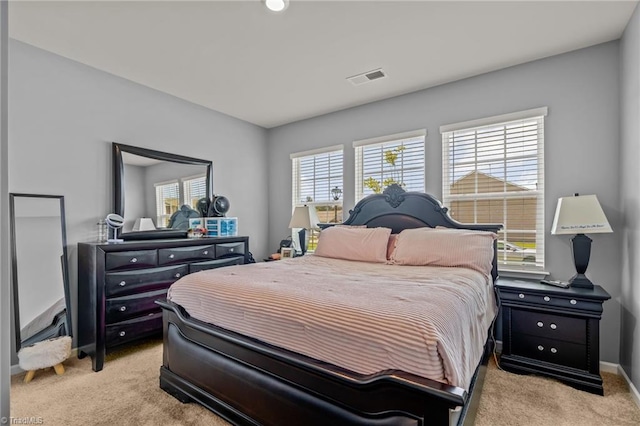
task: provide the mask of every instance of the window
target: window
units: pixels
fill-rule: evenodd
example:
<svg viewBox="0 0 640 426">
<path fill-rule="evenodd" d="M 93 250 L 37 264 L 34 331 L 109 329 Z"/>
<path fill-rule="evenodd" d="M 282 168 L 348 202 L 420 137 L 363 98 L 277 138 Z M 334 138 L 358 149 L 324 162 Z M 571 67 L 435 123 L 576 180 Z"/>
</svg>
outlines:
<svg viewBox="0 0 640 426">
<path fill-rule="evenodd" d="M 424 192 L 425 184 L 425 142 L 426 130 L 419 131 L 354 142 L 356 161 L 355 171 L 356 175 L 356 201 L 368 195 L 375 193 L 380 193 L 389 185 L 395 183 L 400 185 L 407 191 L 415 191 Z"/>
<path fill-rule="evenodd" d="M 292 210 L 298 206 L 311 205 L 315 207 L 320 223 L 339 223 L 343 221 L 342 199 L 343 183 L 343 146 L 339 145 L 324 149 L 291 154 L 292 166 Z M 309 242 L 308 249 L 313 251 L 317 241 L 317 232 L 313 229 L 309 236 Z M 297 236 L 297 230 L 292 233 Z"/>
<path fill-rule="evenodd" d="M 185 204 L 195 209 L 198 200 L 207 196 L 206 185 L 206 176 L 196 176 L 196 177 L 181 178 L 182 186 L 178 181 L 174 181 L 155 184 L 156 192 L 156 208 L 157 214 L 156 223 L 158 228 L 163 228 L 168 227 L 169 221 L 173 213 L 177 212 L 180 207 Z"/>
<path fill-rule="evenodd" d="M 499 265 L 500 270 L 541 271 L 544 267 L 544 119 L 547 113 L 547 107 L 441 127 L 443 146 L 443 203 L 448 206 L 450 215 L 462 223 L 501 223 L 505 226 L 499 235 L 498 247 Z"/>
<path fill-rule="evenodd" d="M 183 188 L 184 200 L 183 204 L 187 204 L 195 209 L 197 205 L 198 200 L 207 196 L 206 185 L 206 175 L 198 177 L 183 179 Z"/>
</svg>

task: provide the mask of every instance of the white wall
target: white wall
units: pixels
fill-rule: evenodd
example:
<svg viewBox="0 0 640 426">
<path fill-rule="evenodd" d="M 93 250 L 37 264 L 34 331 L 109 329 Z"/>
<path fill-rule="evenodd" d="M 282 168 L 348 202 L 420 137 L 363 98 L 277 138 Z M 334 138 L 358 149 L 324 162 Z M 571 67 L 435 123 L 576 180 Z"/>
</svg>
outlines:
<svg viewBox="0 0 640 426">
<path fill-rule="evenodd" d="M 269 135 L 269 242 L 272 249 L 289 232 L 287 228 L 291 213 L 291 168 L 290 153 L 340 144 L 345 145 L 344 202 L 345 209 L 353 208 L 355 179 L 352 141 L 426 128 L 426 191 L 440 198 L 442 179 L 440 125 L 448 124 L 543 106 L 549 106 L 549 114 L 545 122 L 545 212 L 546 216 L 547 268 L 555 278 L 568 279 L 575 273 L 571 252 L 569 236 L 551 236 L 549 232 L 558 197 L 576 193 L 597 195 L 614 230 L 620 231 L 620 220 L 617 171 L 619 158 L 619 104 L 618 79 L 619 67 L 618 42 L 612 42 L 509 68 L 402 96 L 302 121 L 270 130 Z M 618 362 L 620 314 L 620 237 L 618 233 L 591 235 L 594 241 L 588 274 L 594 282 L 602 285 L 614 298 L 605 305 L 601 336 L 601 352 L 603 361 Z M 381 81 L 370 84 L 385 84 Z"/>
<path fill-rule="evenodd" d="M 620 191 L 621 195 L 620 210 L 622 214 L 623 225 L 619 231 L 622 254 L 622 281 L 620 297 L 621 308 L 621 330 L 620 363 L 636 387 L 640 390 L 640 166 L 640 7 L 637 7 L 623 35 L 621 42 L 621 83 L 620 87 L 621 99 L 621 128 Z"/>
<path fill-rule="evenodd" d="M 258 259 L 267 254 L 267 220 L 265 209 L 267 202 L 266 130 L 262 128 L 117 77 L 11 39 L 9 45 L 9 121 L 9 191 L 17 192 L 65 195 L 72 301 L 72 309 L 76 302 L 77 284 L 77 242 L 92 241 L 97 237 L 96 222 L 112 210 L 111 141 L 214 161 L 214 190 L 231 200 L 231 214 L 238 217 L 240 234 L 250 236 L 250 249 Z"/>
</svg>

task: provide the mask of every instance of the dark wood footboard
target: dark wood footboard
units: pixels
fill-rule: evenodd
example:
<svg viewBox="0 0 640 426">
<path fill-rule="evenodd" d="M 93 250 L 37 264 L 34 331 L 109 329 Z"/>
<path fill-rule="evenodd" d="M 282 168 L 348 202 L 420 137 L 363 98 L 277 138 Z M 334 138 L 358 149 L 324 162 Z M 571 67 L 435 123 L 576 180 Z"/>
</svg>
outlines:
<svg viewBox="0 0 640 426">
<path fill-rule="evenodd" d="M 183 402 L 198 402 L 234 424 L 249 425 L 277 425 L 294 424 L 317 425 L 450 425 L 450 409 L 465 407 L 458 423 L 462 424 L 472 400 L 464 389 L 450 386 L 401 371 L 391 370 L 372 375 L 362 375 L 257 341 L 253 339 L 189 318 L 182 308 L 170 302 L 158 302 L 163 308 L 164 353 L 160 376 L 160 387 Z M 479 366 L 473 381 L 475 387 L 481 387 L 482 370 Z"/>
</svg>

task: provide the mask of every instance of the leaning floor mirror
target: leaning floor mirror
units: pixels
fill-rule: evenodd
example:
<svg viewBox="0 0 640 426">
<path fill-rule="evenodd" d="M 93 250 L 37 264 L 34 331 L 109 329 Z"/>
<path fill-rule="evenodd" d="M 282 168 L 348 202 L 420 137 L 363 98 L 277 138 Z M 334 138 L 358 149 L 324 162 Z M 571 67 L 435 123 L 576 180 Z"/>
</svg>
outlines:
<svg viewBox="0 0 640 426">
<path fill-rule="evenodd" d="M 32 378 L 35 370 L 53 366 L 58 374 L 64 372 L 61 363 L 66 358 L 67 346 L 70 351 L 71 321 L 64 200 L 64 196 L 11 193 L 10 199 L 11 259 L 15 322 L 16 348 L 21 367 L 28 372 L 25 381 Z"/>
</svg>

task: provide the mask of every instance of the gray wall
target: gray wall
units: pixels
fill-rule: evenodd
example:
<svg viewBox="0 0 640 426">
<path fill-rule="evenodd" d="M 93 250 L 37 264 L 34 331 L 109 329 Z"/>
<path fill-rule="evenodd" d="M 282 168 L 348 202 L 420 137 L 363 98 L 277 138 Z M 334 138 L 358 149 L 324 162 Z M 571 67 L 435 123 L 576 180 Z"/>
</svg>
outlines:
<svg viewBox="0 0 640 426">
<path fill-rule="evenodd" d="M 592 235 L 594 242 L 588 274 L 594 282 L 601 284 L 614 298 L 605 304 L 601 337 L 602 360 L 617 363 L 619 358 L 620 294 L 620 219 L 617 171 L 619 158 L 619 68 L 618 41 L 592 47 L 506 69 L 394 98 L 310 119 L 273 129 L 268 133 L 270 170 L 269 239 L 271 249 L 289 232 L 287 227 L 291 212 L 291 168 L 290 153 L 339 144 L 344 144 L 345 171 L 344 205 L 347 210 L 354 206 L 354 153 L 351 141 L 424 128 L 428 131 L 426 142 L 426 191 L 441 198 L 442 167 L 441 142 L 438 126 L 543 106 L 549 106 L 549 114 L 545 123 L 545 202 L 547 255 L 547 269 L 555 278 L 567 279 L 575 273 L 568 236 L 551 236 L 549 232 L 558 197 L 577 193 L 597 195 L 612 226 L 618 233 Z"/>
<path fill-rule="evenodd" d="M 9 99 L 10 113 L 9 191 L 15 192 L 60 194 L 65 196 L 70 263 L 72 306 L 76 304 L 77 282 L 77 242 L 94 241 L 97 235 L 96 222 L 112 210 L 111 141 L 214 161 L 214 190 L 228 197 L 232 203 L 233 215 L 238 217 L 240 234 L 250 236 L 250 249 L 259 258 L 267 254 L 267 220 L 264 207 L 267 203 L 266 130 L 262 128 L 179 99 L 19 42 L 9 40 Z"/>
<path fill-rule="evenodd" d="M 621 308 L 620 351 L 620 364 L 635 385 L 636 389 L 640 389 L 640 219 L 640 126 L 640 7 L 637 7 L 623 35 L 621 42 L 621 153 L 620 166 L 621 184 L 620 191 L 621 195 L 620 206 L 623 224 L 618 233 L 620 240 L 622 255 L 622 281 L 620 297 Z"/>
<path fill-rule="evenodd" d="M 8 1 L 0 1 L 0 418 L 9 417 L 10 413 L 10 365 L 11 361 L 10 342 L 10 331 L 7 326 L 10 322 L 10 303 L 9 266 L 9 230 L 8 225 L 9 221 L 8 190 L 8 144 L 7 129 L 8 121 L 7 102 L 8 92 L 7 88 L 8 72 L 7 50 L 8 42 Z"/>
</svg>

